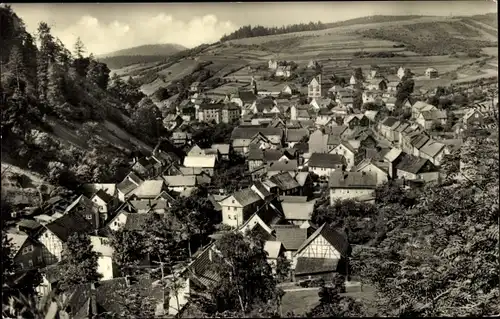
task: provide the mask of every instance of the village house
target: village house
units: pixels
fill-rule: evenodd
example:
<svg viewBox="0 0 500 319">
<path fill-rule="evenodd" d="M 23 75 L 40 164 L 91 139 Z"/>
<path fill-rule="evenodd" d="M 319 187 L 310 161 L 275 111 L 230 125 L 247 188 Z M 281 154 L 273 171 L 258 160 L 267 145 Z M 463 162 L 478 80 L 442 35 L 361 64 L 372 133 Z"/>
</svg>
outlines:
<svg viewBox="0 0 500 319">
<path fill-rule="evenodd" d="M 353 114 L 346 116 L 344 119 L 344 125 L 348 127 L 350 129 L 352 129 L 356 127 L 367 127 L 369 124 L 369 119 L 363 114 Z"/>
<path fill-rule="evenodd" d="M 397 72 L 397 76 L 401 79 L 403 78 L 406 72 L 406 69 L 405 68 L 401 66 L 402 67 L 399 67 Z"/>
<path fill-rule="evenodd" d="M 269 162 L 266 164 L 266 173 L 268 177 L 270 177 L 274 175 L 286 172 L 290 173 L 294 173 L 298 171 L 300 165 L 299 164 L 299 160 L 301 159 L 297 159 L 293 160 L 286 160 Z"/>
<path fill-rule="evenodd" d="M 131 170 L 135 173 L 142 178 L 150 178 L 155 176 L 161 173 L 162 163 L 152 157 L 142 157 L 137 159 L 132 167 Z"/>
<path fill-rule="evenodd" d="M 197 81 L 196 81 L 192 83 L 189 90 L 191 91 L 189 92 L 200 92 L 201 90 L 201 83 Z"/>
<path fill-rule="evenodd" d="M 484 124 L 484 121 L 485 117 L 481 111 L 475 108 L 471 108 L 463 115 L 462 119 L 462 123 L 463 123 L 465 127 L 469 127 L 480 126 Z"/>
<path fill-rule="evenodd" d="M 276 240 L 282 243 L 284 248 L 284 255 L 291 263 L 290 267 L 292 271 L 295 267 L 296 258 L 294 256 L 303 243 L 307 240 L 308 232 L 306 228 L 302 228 L 296 225 L 274 225 L 273 229 Z"/>
<path fill-rule="evenodd" d="M 334 103 L 332 99 L 328 98 L 313 98 L 309 104 L 310 105 L 311 105 L 316 112 L 321 111 L 319 110 L 324 109 L 328 110 L 333 107 Z"/>
<path fill-rule="evenodd" d="M 253 171 L 255 169 L 267 163 L 283 160 L 288 160 L 294 157 L 286 151 L 273 149 L 261 149 L 256 145 L 250 145 L 249 151 L 247 159 L 248 167 L 249 171 Z"/>
<path fill-rule="evenodd" d="M 383 93 L 381 91 L 377 90 L 364 90 L 362 94 L 362 99 L 363 103 L 375 103 L 377 98 L 381 98 L 383 97 Z"/>
<path fill-rule="evenodd" d="M 180 194 L 185 194 L 185 193 L 189 194 L 196 188 L 197 184 L 196 176 L 194 175 L 187 176 L 181 175 L 176 175 L 174 176 L 162 176 L 165 182 L 168 190 L 176 192 Z"/>
<path fill-rule="evenodd" d="M 205 122 L 210 123 L 214 122 L 218 124 L 221 123 L 222 119 L 222 111 L 221 111 L 223 104 L 202 104 L 198 109 L 198 120 L 201 122 Z"/>
<path fill-rule="evenodd" d="M 232 227 L 238 227 L 244 224 L 244 223 L 264 202 L 260 196 L 250 188 L 246 188 L 236 192 L 219 202 L 219 203 L 222 208 L 222 223 Z"/>
<path fill-rule="evenodd" d="M 234 103 L 240 107 L 241 108 L 248 105 L 252 105 L 258 98 L 256 94 L 256 91 L 255 93 L 250 91 L 239 91 L 235 96 L 231 97 L 230 102 Z"/>
<path fill-rule="evenodd" d="M 439 76 L 438 71 L 434 68 L 430 67 L 425 70 L 425 75 L 428 79 L 432 79 L 440 77 Z"/>
<path fill-rule="evenodd" d="M 262 113 L 271 113 L 271 112 L 276 105 L 275 100 L 269 97 L 264 97 L 266 98 L 262 98 L 255 100 L 250 109 L 251 113 L 255 114 Z"/>
<path fill-rule="evenodd" d="M 92 201 L 88 197 L 81 195 L 71 203 L 65 210 L 63 214 L 75 213 L 80 215 L 80 216 L 88 221 L 95 229 L 99 229 L 103 223 L 104 223 L 108 216 L 107 212 L 101 212 L 98 205 Z"/>
<path fill-rule="evenodd" d="M 268 68 L 272 70 L 276 70 L 278 66 L 278 61 L 276 60 L 269 60 L 268 63 Z"/>
<path fill-rule="evenodd" d="M 321 130 L 319 129 L 315 131 L 309 136 L 308 146 L 309 144 L 309 153 L 325 153 L 327 152 L 327 148 L 328 134 L 326 134 Z"/>
<path fill-rule="evenodd" d="M 366 158 L 359 163 L 353 171 L 359 172 L 372 173 L 376 174 L 377 185 L 381 185 L 388 181 L 389 177 L 389 164 L 385 162 L 374 160 L 370 158 Z"/>
<path fill-rule="evenodd" d="M 217 156 L 215 155 L 200 155 L 196 156 L 186 156 L 184 159 L 183 165 L 186 167 L 191 168 L 197 168 L 206 173 L 210 176 L 213 176 L 215 168 L 217 164 Z"/>
<path fill-rule="evenodd" d="M 281 196 L 285 195 L 287 196 L 296 195 L 300 194 L 301 187 L 299 183 L 293 178 L 289 172 L 282 172 L 273 175 L 269 177 L 269 181 L 275 185 L 276 194 Z M 275 192 L 270 192 L 273 193 Z"/>
<path fill-rule="evenodd" d="M 103 220 L 107 220 L 109 216 L 109 212 L 113 210 L 119 203 L 119 202 L 118 198 L 108 194 L 103 189 L 99 189 L 90 199 L 98 208 L 99 212 L 99 214 L 103 216 Z"/>
<path fill-rule="evenodd" d="M 281 65 L 276 68 L 275 76 L 277 77 L 281 77 L 288 78 L 291 76 L 291 66 L 289 65 Z"/>
<path fill-rule="evenodd" d="M 387 82 L 385 79 L 379 78 L 375 78 L 370 80 L 365 84 L 365 88 L 368 90 L 373 90 L 386 91 L 387 89 Z"/>
<path fill-rule="evenodd" d="M 430 130 L 434 124 L 436 124 L 445 125 L 447 121 L 447 117 L 446 112 L 442 111 L 435 109 L 437 110 L 427 111 L 421 111 L 416 119 L 416 122 L 426 130 Z"/>
<path fill-rule="evenodd" d="M 384 102 L 387 109 L 392 112 L 393 111 L 396 109 L 396 101 L 397 101 L 396 97 L 391 97 L 393 96 L 386 98 Z"/>
<path fill-rule="evenodd" d="M 279 128 L 267 127 L 243 127 L 241 126 L 234 129 L 231 135 L 231 140 L 232 146 L 235 152 L 242 154 L 247 154 L 249 150 L 249 146 L 257 135 L 260 134 L 266 138 L 270 143 L 272 148 L 276 148 L 282 145 L 284 135 L 283 130 Z"/>
<path fill-rule="evenodd" d="M 229 144 L 212 144 L 211 149 L 216 150 L 220 155 L 221 160 L 229 160 L 230 155 L 231 151 L 231 145 Z"/>
<path fill-rule="evenodd" d="M 321 82 L 321 75 L 317 75 L 319 76 L 316 76 L 309 82 L 308 87 L 308 97 L 312 99 L 313 98 L 320 98 L 322 94 L 321 87 L 322 89 Z"/>
<path fill-rule="evenodd" d="M 158 199 L 161 195 L 167 188 L 163 180 L 147 180 L 142 183 L 137 188 L 132 191 L 128 197 L 129 200 L 151 200 Z"/>
<path fill-rule="evenodd" d="M 350 171 L 353 166 L 355 165 L 355 161 L 357 152 L 355 148 L 352 146 L 351 141 L 342 141 L 339 145 L 333 148 L 329 153 L 332 154 L 336 154 L 341 155 L 345 158 L 346 164 L 345 170 Z"/>
<path fill-rule="evenodd" d="M 400 160 L 404 157 L 405 153 L 403 153 L 401 149 L 397 148 L 393 148 L 383 155 L 383 161 L 387 163 L 388 165 L 388 172 L 389 178 L 394 179 L 397 177 L 397 171 L 396 167 Z"/>
<path fill-rule="evenodd" d="M 62 254 L 65 244 L 70 236 L 75 233 L 89 233 L 96 228 L 79 214 L 74 212 L 68 212 L 58 218 L 43 225 L 43 228 L 35 239 L 39 241 L 44 246 L 43 253 L 43 258 L 46 264 L 49 265 L 58 262 L 62 260 Z"/>
<path fill-rule="evenodd" d="M 374 191 L 377 185 L 377 177 L 374 173 L 358 172 L 349 172 L 335 171 L 330 176 L 329 182 L 330 194 L 330 204 L 333 205 L 336 200 L 355 199 L 362 201 L 370 201 L 374 199 Z"/>
<path fill-rule="evenodd" d="M 269 241 L 269 240 L 264 242 L 264 246 L 263 249 L 267 254 L 267 261 L 271 267 L 272 273 L 274 274 L 276 273 L 277 263 L 278 258 L 286 256 L 285 255 L 285 249 L 282 243 L 278 241 Z"/>
<path fill-rule="evenodd" d="M 427 159 L 436 166 L 440 166 L 444 158 L 444 156 L 449 154 L 448 148 L 446 144 L 436 141 L 430 138 L 425 145 L 420 148 L 419 153 L 419 157 Z"/>
<path fill-rule="evenodd" d="M 294 257 L 296 260 L 294 272 L 294 277 L 295 281 L 300 281 L 306 279 L 321 278 L 325 280 L 333 280 L 333 273 L 338 272 L 347 275 L 348 262 L 347 260 L 351 249 L 347 239 L 346 235 L 332 228 L 325 223 L 314 232 L 297 250 Z"/>
<path fill-rule="evenodd" d="M 8 239 L 11 244 L 11 256 L 15 272 L 25 271 L 43 267 L 45 263 L 43 251 L 44 249 L 43 245 L 23 232 L 12 230 L 4 230 Z"/>
<path fill-rule="evenodd" d="M 334 154 L 312 153 L 310 158 L 307 163 L 309 171 L 314 173 L 319 176 L 330 176 L 332 172 L 339 170 L 342 171 L 347 165 L 346 160 L 343 155 Z"/>
<path fill-rule="evenodd" d="M 102 274 L 100 280 L 107 280 L 112 279 L 119 274 L 118 268 L 116 264 L 113 260 L 113 255 L 114 249 L 110 245 L 108 237 L 90 235 L 90 238 L 92 249 L 95 252 L 99 255 L 97 263 L 97 273 Z"/>
<path fill-rule="evenodd" d="M 426 111 L 430 111 L 437 110 L 437 108 L 436 107 L 432 105 L 421 101 L 416 101 L 411 107 L 411 114 L 412 112 L 411 118 L 415 120 L 416 119 L 417 119 L 420 113 Z"/>
<path fill-rule="evenodd" d="M 290 148 L 297 144 L 305 139 L 307 140 L 309 136 L 309 130 L 300 128 L 298 129 L 289 129 L 285 131 L 286 133 L 285 141 Z"/>
<path fill-rule="evenodd" d="M 294 84 L 285 84 L 285 85 L 282 90 L 282 93 L 289 95 L 294 95 L 299 93 L 299 91 L 296 85 Z"/>
<path fill-rule="evenodd" d="M 310 220 L 314 209 L 315 199 L 308 201 L 308 196 L 281 196 L 281 205 L 284 215 L 286 223 L 287 222 L 297 226 L 301 226 L 305 222 Z"/>
<path fill-rule="evenodd" d="M 419 180 L 427 182 L 435 181 L 439 180 L 439 171 L 429 160 L 411 155 L 406 153 L 396 166 L 397 173 L 396 174 L 398 179 L 410 180 L 412 181 Z"/>
<path fill-rule="evenodd" d="M 130 211 L 140 214 L 154 213 L 159 214 L 165 214 L 168 209 L 172 204 L 175 200 L 170 196 L 168 200 L 163 198 L 152 200 L 131 200 L 128 202 Z M 120 209 L 120 213 L 122 212 Z"/>
</svg>

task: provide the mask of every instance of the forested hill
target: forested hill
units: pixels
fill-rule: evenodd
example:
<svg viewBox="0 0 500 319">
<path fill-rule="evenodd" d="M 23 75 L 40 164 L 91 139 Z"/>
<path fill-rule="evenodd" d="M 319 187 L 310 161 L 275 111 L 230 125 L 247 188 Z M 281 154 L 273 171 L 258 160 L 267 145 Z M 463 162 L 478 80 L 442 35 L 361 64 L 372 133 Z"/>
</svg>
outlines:
<svg viewBox="0 0 500 319">
<path fill-rule="evenodd" d="M 138 90 L 139 86 L 132 81 L 125 82 L 118 78 L 109 79 L 110 71 L 106 64 L 99 62 L 91 55 L 85 55 L 85 45 L 78 40 L 72 52 L 53 36 L 47 23 L 40 22 L 35 36 L 26 31 L 24 23 L 7 4 L 0 7 L 0 40 L 3 46 L 0 51 L 2 107 L 1 111 L 2 161 L 7 158 L 17 166 L 41 174 L 51 183 L 69 187 L 84 182 L 116 182 L 128 167 L 128 155 L 139 148 L 148 149 L 157 141 L 160 127 L 161 113 L 155 105 Z"/>
<path fill-rule="evenodd" d="M 282 34 L 305 31 L 310 31 L 326 29 L 327 27 L 326 25 L 318 21 L 317 23 L 311 22 L 307 24 L 295 24 L 286 26 L 278 27 L 266 27 L 258 25 L 253 27 L 251 25 L 243 26 L 229 35 L 224 35 L 219 41 L 225 41 L 246 38 L 264 36 Z"/>
</svg>

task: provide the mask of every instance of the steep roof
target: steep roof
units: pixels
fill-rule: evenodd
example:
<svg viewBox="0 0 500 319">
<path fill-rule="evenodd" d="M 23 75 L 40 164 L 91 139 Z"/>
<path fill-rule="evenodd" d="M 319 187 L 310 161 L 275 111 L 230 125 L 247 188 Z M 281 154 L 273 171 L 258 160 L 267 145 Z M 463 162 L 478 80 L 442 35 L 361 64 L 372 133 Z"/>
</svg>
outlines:
<svg viewBox="0 0 500 319">
<path fill-rule="evenodd" d="M 298 142 L 304 137 L 309 135 L 309 131 L 306 129 L 288 129 L 286 135 L 286 141 L 289 142 Z"/>
<path fill-rule="evenodd" d="M 281 251 L 281 249 L 283 246 L 281 242 L 277 241 L 266 241 L 264 244 L 264 250 L 267 254 L 268 256 L 266 257 L 274 259 L 278 258 Z"/>
<path fill-rule="evenodd" d="M 129 201 L 129 202 L 135 210 L 139 211 L 140 210 L 147 210 L 152 209 L 150 210 L 161 209 L 166 209 L 170 206 L 167 205 L 169 204 L 167 200 L 161 199 L 157 199 L 159 200 L 133 200 Z"/>
<path fill-rule="evenodd" d="M 216 156 L 212 155 L 199 155 L 197 156 L 186 156 L 184 159 L 184 163 L 182 164 L 186 167 L 190 167 L 209 168 L 213 168 L 215 165 L 216 160 Z"/>
<path fill-rule="evenodd" d="M 90 199 L 83 195 L 81 195 L 76 199 L 65 209 L 65 213 L 69 212 L 78 205 L 80 204 L 85 206 L 86 207 L 91 210 L 93 210 L 97 209 L 97 208 L 93 202 Z"/>
<path fill-rule="evenodd" d="M 402 152 L 402 150 L 397 148 L 392 148 L 391 150 L 387 152 L 384 156 L 384 159 L 388 161 L 388 162 L 392 162 L 398 158 Z"/>
<path fill-rule="evenodd" d="M 345 257 L 349 252 L 350 246 L 347 239 L 346 235 L 336 230 L 325 223 L 315 231 L 297 250 L 297 254 L 304 249 L 314 240 L 320 235 L 338 251 L 341 255 Z"/>
<path fill-rule="evenodd" d="M 250 188 L 246 188 L 236 192 L 232 195 L 242 206 L 247 206 L 254 203 L 259 201 L 262 200 L 261 197 Z"/>
<path fill-rule="evenodd" d="M 297 161 L 293 160 L 287 160 L 283 161 L 274 161 L 269 163 L 268 166 L 268 171 L 271 172 L 281 171 L 286 172 L 295 171 L 299 168 L 298 167 Z"/>
<path fill-rule="evenodd" d="M 331 174 L 329 181 L 329 187 L 332 188 L 370 188 L 374 189 L 377 185 L 376 176 L 363 172 L 348 172 L 336 171 Z"/>
<path fill-rule="evenodd" d="M 247 103 L 253 103 L 256 99 L 257 101 L 257 96 L 252 93 L 254 92 L 248 91 L 241 91 L 238 93 L 238 97 L 246 104 Z"/>
<path fill-rule="evenodd" d="M 330 168 L 334 168 L 338 165 L 346 165 L 346 161 L 344 156 L 336 154 L 314 153 L 313 153 L 310 158 L 308 164 L 309 167 L 317 167 Z"/>
<path fill-rule="evenodd" d="M 434 168 L 432 164 L 429 160 L 414 156 L 409 154 L 405 154 L 401 161 L 396 165 L 396 169 L 411 173 L 416 174 L 422 173 L 428 171 L 433 171 Z M 427 167 L 429 169 L 423 169 Z"/>
<path fill-rule="evenodd" d="M 16 255 L 27 240 L 28 240 L 29 236 L 25 234 L 19 233 L 14 233 L 6 232 L 7 237 L 10 241 L 13 248 L 13 252 L 15 256 Z"/>
<path fill-rule="evenodd" d="M 124 230 L 131 231 L 139 231 L 143 230 L 143 226 L 146 225 L 147 219 L 150 214 L 132 213 L 125 213 L 127 216 L 125 225 L 123 227 Z"/>
<path fill-rule="evenodd" d="M 274 225 L 273 228 L 275 232 L 276 240 L 281 242 L 286 250 L 288 251 L 292 250 L 293 251 L 297 250 L 307 239 L 307 229 L 294 225 Z"/>
<path fill-rule="evenodd" d="M 61 216 L 61 217 L 43 226 L 49 230 L 61 240 L 65 243 L 71 235 L 75 233 L 87 233 L 91 231 L 93 227 L 90 223 L 79 214 L 73 213 L 70 212 Z"/>
<path fill-rule="evenodd" d="M 313 200 L 308 202 L 291 202 L 283 201 L 281 204 L 285 217 L 285 219 L 290 220 L 310 220 L 314 207 L 316 201 Z"/>
<path fill-rule="evenodd" d="M 101 189 L 100 189 L 93 195 L 99 197 L 101 199 L 106 203 L 112 202 L 113 198 L 114 197 L 105 192 L 105 190 Z"/>
<path fill-rule="evenodd" d="M 146 180 L 141 184 L 133 191 L 133 195 L 134 195 L 140 198 L 151 197 L 155 197 L 159 195 L 163 190 L 164 181 L 162 180 Z"/>
<path fill-rule="evenodd" d="M 182 175 L 175 175 L 173 176 L 163 176 L 163 178 L 167 186 L 174 187 L 183 186 L 188 187 L 192 187 L 196 186 L 196 176 L 192 175 L 188 176 Z"/>
<path fill-rule="evenodd" d="M 392 127 L 398 120 L 397 118 L 390 116 L 386 117 L 382 122 L 382 125 L 389 127 Z"/>
<path fill-rule="evenodd" d="M 347 126 L 343 125 L 339 126 L 337 126 L 331 127 L 329 131 L 329 135 L 332 135 L 340 137 L 348 128 Z"/>
<path fill-rule="evenodd" d="M 445 144 L 430 139 L 420 150 L 420 152 L 421 152 L 432 157 L 433 159 L 445 146 Z"/>
<path fill-rule="evenodd" d="M 284 172 L 271 176 L 270 180 L 274 183 L 282 190 L 289 190 L 294 189 L 300 187 L 300 186 L 296 180 L 287 172 Z"/>
<path fill-rule="evenodd" d="M 295 269 L 295 274 L 298 275 L 312 274 L 328 272 L 332 272 L 337 270 L 338 263 L 338 259 L 326 258 L 318 258 L 298 257 Z"/>
<path fill-rule="evenodd" d="M 249 139 L 253 138 L 256 134 L 261 133 L 265 136 L 282 136 L 284 131 L 280 128 L 270 127 L 240 127 L 242 126 L 234 128 L 234 129 L 231 135 L 231 140 L 240 139 Z"/>
</svg>

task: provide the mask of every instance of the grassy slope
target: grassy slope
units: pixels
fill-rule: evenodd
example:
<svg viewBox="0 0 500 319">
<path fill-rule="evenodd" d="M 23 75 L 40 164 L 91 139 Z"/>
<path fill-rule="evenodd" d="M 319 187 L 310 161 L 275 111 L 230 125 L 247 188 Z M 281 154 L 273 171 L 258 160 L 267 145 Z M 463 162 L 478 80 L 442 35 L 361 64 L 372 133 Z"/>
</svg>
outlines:
<svg viewBox="0 0 500 319">
<path fill-rule="evenodd" d="M 172 81 L 188 74 L 190 69 L 199 61 L 214 61 L 208 68 L 218 71 L 215 76 L 222 77 L 232 70 L 240 68 L 246 64 L 262 64 L 273 58 L 296 61 L 300 64 L 305 64 L 313 58 L 322 62 L 326 73 L 334 73 L 340 76 L 348 76 L 354 67 L 368 68 L 372 64 L 383 66 L 394 66 L 405 65 L 420 74 L 429 66 L 436 67 L 441 73 L 452 72 L 462 65 L 471 63 L 478 60 L 474 58 L 439 56 L 424 56 L 404 48 L 393 48 L 403 40 L 421 45 L 444 38 L 455 38 L 455 42 L 474 41 L 493 41 L 496 30 L 491 15 L 460 18 L 417 16 L 377 16 L 369 20 L 365 18 L 355 19 L 333 24 L 329 29 L 232 40 L 221 44 L 211 45 L 201 53 L 173 64 L 155 66 L 159 73 L 167 77 L 165 82 L 158 79 L 143 86 L 143 91 L 151 95 L 157 88 L 167 86 Z M 358 51 L 373 52 L 389 51 L 404 55 L 403 57 L 385 58 L 353 58 L 353 53 Z M 382 30 L 391 35 L 392 39 L 380 39 L 362 36 L 369 29 Z M 116 71 L 123 75 L 139 76 L 147 71 L 131 65 L 132 71 L 121 69 Z M 409 30 L 417 30 L 414 35 L 407 36 Z"/>
</svg>

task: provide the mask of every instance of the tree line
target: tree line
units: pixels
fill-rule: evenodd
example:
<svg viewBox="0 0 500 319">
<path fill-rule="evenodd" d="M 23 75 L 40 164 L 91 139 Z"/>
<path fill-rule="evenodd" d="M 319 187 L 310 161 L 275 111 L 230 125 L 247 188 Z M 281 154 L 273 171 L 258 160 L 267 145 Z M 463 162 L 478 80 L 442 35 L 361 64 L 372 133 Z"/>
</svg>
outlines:
<svg viewBox="0 0 500 319">
<path fill-rule="evenodd" d="M 220 41 L 225 41 L 246 38 L 262 36 L 283 34 L 296 32 L 322 30 L 327 28 L 326 25 L 318 21 L 317 23 L 313 22 L 297 24 L 279 27 L 266 27 L 258 25 L 253 27 L 250 25 L 240 27 L 239 29 L 228 35 L 221 37 Z"/>
</svg>

